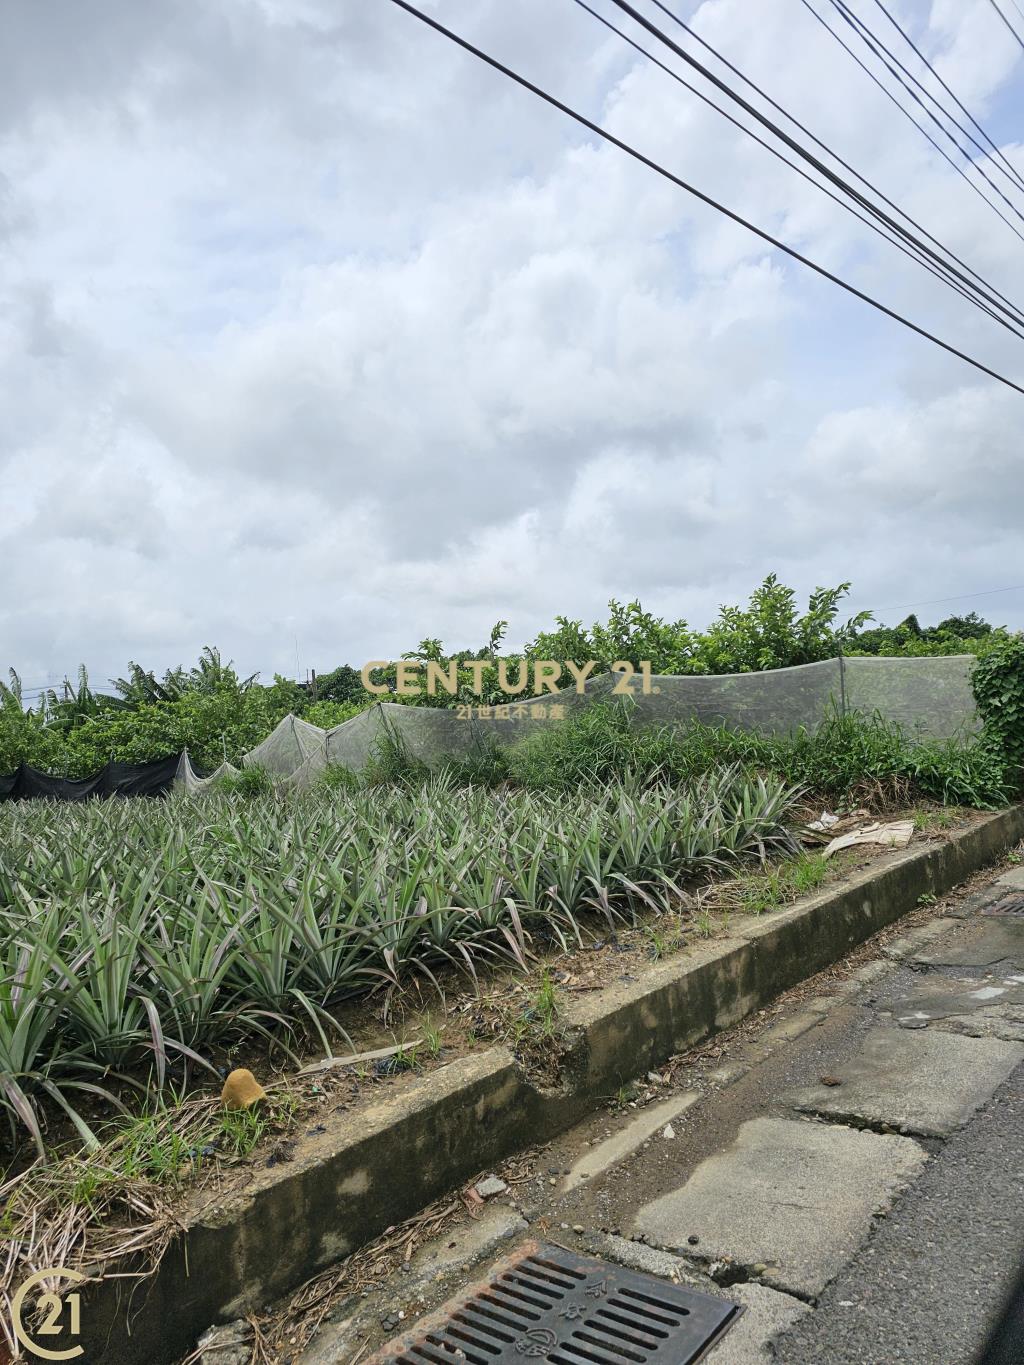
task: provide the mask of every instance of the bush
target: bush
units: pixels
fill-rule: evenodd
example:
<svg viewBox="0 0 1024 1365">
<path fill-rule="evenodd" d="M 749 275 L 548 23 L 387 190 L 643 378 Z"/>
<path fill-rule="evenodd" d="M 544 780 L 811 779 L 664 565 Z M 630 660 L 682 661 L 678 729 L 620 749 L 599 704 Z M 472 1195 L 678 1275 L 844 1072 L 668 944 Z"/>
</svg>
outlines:
<svg viewBox="0 0 1024 1365">
<path fill-rule="evenodd" d="M 736 761 L 776 774 L 822 800 L 838 804 L 855 802 L 884 807 L 902 804 L 919 797 L 981 808 L 1005 806 L 1009 797 L 1002 766 L 987 743 L 977 738 L 914 739 L 898 724 L 879 715 L 841 714 L 834 709 L 814 732 L 801 728 L 787 736 L 773 736 L 718 727 L 695 726 L 680 736 L 680 747 L 688 754 L 683 768 L 692 771 L 715 762 Z"/>
<path fill-rule="evenodd" d="M 274 790 L 273 777 L 267 769 L 259 765 L 250 765 L 233 774 L 229 773 L 218 778 L 215 785 L 221 792 L 248 797 L 265 796 Z"/>
<path fill-rule="evenodd" d="M 566 721 L 532 736 L 509 751 L 507 761 L 510 780 L 529 788 L 566 790 L 591 780 L 607 781 L 633 774 L 648 779 L 689 780 L 718 766 L 739 763 L 747 772 L 762 771 L 800 788 L 820 800 L 838 804 L 854 801 L 889 807 L 919 797 L 989 809 L 1005 805 L 1011 796 L 1000 755 L 984 737 L 942 740 L 912 739 L 901 726 L 878 715 L 843 715 L 834 709 L 816 731 L 801 729 L 783 736 L 692 723 L 683 728 L 645 728 L 634 724 L 633 702 L 599 703 L 572 713 Z"/>
<path fill-rule="evenodd" d="M 366 709 L 374 699 L 367 697 L 363 702 L 322 700 L 308 707 L 303 714 L 304 720 L 325 730 L 331 729 L 351 719 Z"/>
<path fill-rule="evenodd" d="M 314 786 L 315 790 L 327 793 L 336 792 L 351 792 L 357 790 L 362 784 L 362 779 L 359 774 L 340 764 L 328 764 L 321 772 Z"/>
<path fill-rule="evenodd" d="M 176 699 L 143 704 L 132 710 L 118 710 L 88 719 L 64 736 L 59 761 L 62 774 L 79 778 L 98 771 L 112 757 L 122 761 L 139 763 L 158 760 L 187 748 L 194 763 L 210 770 L 226 760 L 238 764 L 244 754 L 262 741 L 286 713 L 273 705 L 272 690 L 255 687 L 243 693 L 231 685 L 221 685 L 208 692 L 193 690 Z"/>
<path fill-rule="evenodd" d="M 431 779 L 434 774 L 428 765 L 412 757 L 401 735 L 385 727 L 372 743 L 369 756 L 363 770 L 363 780 L 370 786 L 386 786 L 415 787 Z"/>
<path fill-rule="evenodd" d="M 972 612 L 965 616 L 950 616 L 933 627 L 922 627 L 913 613 L 895 627 L 879 626 L 857 632 L 845 651 L 849 655 L 920 657 L 967 654 L 984 655 L 1010 637 L 1004 627 L 994 627 Z"/>
<path fill-rule="evenodd" d="M 23 762 L 46 771 L 59 771 L 60 736 L 45 725 L 43 717 L 36 711 L 27 710 L 23 707 L 20 686 L 9 688 L 0 682 L 0 773 L 12 772 Z"/>
<path fill-rule="evenodd" d="M 565 721 L 550 726 L 520 742 L 507 753 L 508 776 L 516 784 L 532 789 L 567 790 L 588 782 L 604 782 L 633 773 L 651 777 L 658 775 L 670 777 L 678 773 L 679 744 L 672 729 L 634 726 L 635 702 L 625 699 L 595 702 L 586 707 L 572 710 Z"/>
<path fill-rule="evenodd" d="M 977 662 L 972 672 L 972 686 L 983 725 L 983 736 L 994 757 L 1005 765 L 1007 783 L 1017 793 L 1024 787 L 1024 637 L 1017 635 L 1002 640 Z"/>
</svg>

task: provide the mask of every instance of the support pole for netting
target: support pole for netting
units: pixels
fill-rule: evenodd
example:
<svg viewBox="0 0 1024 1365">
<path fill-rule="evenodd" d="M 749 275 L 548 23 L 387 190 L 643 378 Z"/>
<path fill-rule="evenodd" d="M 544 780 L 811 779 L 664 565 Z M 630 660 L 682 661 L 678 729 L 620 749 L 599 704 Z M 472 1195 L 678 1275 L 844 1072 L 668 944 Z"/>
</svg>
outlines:
<svg viewBox="0 0 1024 1365">
<path fill-rule="evenodd" d="M 844 717 L 848 714 L 845 681 L 845 664 L 841 644 L 838 646 L 838 656 L 840 680 L 840 689 L 841 713 Z"/>
</svg>

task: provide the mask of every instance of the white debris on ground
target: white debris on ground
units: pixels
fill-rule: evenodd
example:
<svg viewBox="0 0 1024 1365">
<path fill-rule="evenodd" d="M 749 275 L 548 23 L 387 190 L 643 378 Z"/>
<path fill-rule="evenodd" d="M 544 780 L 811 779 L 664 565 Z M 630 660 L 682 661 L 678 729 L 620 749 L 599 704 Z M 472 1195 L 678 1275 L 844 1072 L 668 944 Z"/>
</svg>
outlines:
<svg viewBox="0 0 1024 1365">
<path fill-rule="evenodd" d="M 805 828 L 817 832 L 823 832 L 832 827 L 840 821 L 840 817 L 828 812 L 822 812 L 821 816 L 816 820 L 809 823 Z"/>
<path fill-rule="evenodd" d="M 838 850 L 862 844 L 873 844 L 896 848 L 906 847 L 910 842 L 914 829 L 913 819 L 884 823 L 876 822 L 832 839 L 823 850 L 823 856 L 828 857 Z"/>
<path fill-rule="evenodd" d="M 494 1198 L 507 1192 L 509 1187 L 506 1182 L 493 1175 L 489 1175 L 475 1185 L 476 1194 L 483 1200 Z"/>
</svg>

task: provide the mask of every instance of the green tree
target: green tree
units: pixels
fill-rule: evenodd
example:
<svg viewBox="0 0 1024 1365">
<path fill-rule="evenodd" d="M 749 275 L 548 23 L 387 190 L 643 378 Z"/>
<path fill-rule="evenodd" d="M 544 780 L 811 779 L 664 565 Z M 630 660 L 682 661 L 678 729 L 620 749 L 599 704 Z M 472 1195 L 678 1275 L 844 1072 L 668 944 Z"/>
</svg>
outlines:
<svg viewBox="0 0 1024 1365">
<path fill-rule="evenodd" d="M 25 708 L 21 680 L 15 669 L 9 669 L 9 683 L 0 682 L 0 773 L 7 773 L 14 770 L 23 762 L 42 769 L 51 769 L 59 750 L 60 736 L 57 730 L 47 726 L 45 702 L 34 708 Z"/>
<path fill-rule="evenodd" d="M 317 698 L 319 702 L 343 703 L 348 702 L 362 702 L 367 696 L 363 687 L 360 671 L 352 666 L 345 664 L 327 673 L 319 675 L 317 679 Z"/>
<path fill-rule="evenodd" d="M 799 613 L 794 591 L 780 583 L 776 575 L 771 573 L 751 596 L 748 608 L 721 607 L 719 616 L 703 635 L 696 637 L 691 669 L 681 670 L 714 675 L 788 667 L 833 658 L 850 644 L 859 628 L 872 617 L 869 611 L 860 612 L 841 625 L 836 624 L 842 599 L 849 593 L 849 581 L 832 588 L 818 588 L 810 595 L 807 612 Z"/>
<path fill-rule="evenodd" d="M 683 620 L 668 622 L 645 611 L 637 599 L 624 605 L 613 598 L 608 604 L 609 614 L 607 622 L 596 622 L 589 631 L 583 628 L 581 621 L 560 616 L 556 618 L 558 629 L 552 632 L 541 632 L 525 649 L 530 659 L 550 659 L 561 663 L 572 662 L 580 666 L 592 660 L 599 666 L 593 672 L 606 672 L 615 661 L 628 661 L 638 668 L 642 662 L 649 661 L 653 673 L 674 673 L 686 671 L 694 637 Z"/>
<path fill-rule="evenodd" d="M 61 695 L 51 688 L 46 693 L 47 722 L 62 731 L 70 730 L 92 718 L 124 705 L 119 699 L 96 693 L 91 689 L 85 664 L 81 664 L 78 670 L 77 685 L 73 686 L 66 677 Z"/>
</svg>

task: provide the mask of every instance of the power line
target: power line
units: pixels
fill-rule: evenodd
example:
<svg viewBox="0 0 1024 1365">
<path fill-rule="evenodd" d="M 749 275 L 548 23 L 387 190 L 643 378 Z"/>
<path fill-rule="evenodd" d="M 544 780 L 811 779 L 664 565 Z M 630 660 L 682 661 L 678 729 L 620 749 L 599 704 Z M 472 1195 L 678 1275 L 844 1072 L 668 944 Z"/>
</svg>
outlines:
<svg viewBox="0 0 1024 1365">
<path fill-rule="evenodd" d="M 1024 215 L 990 179 L 984 170 L 956 140 L 901 77 L 898 71 L 886 61 L 879 49 L 889 52 L 874 36 L 869 28 L 848 10 L 842 0 L 830 0 L 833 7 L 897 82 L 921 108 L 925 114 L 967 159 L 977 172 L 1018 218 L 1024 223 Z M 935 140 L 885 84 L 841 38 L 807 0 L 800 0 L 804 5 L 909 121 L 957 173 L 1024 243 L 1024 237 L 980 188 Z"/>
<path fill-rule="evenodd" d="M 959 284 L 944 264 L 940 268 L 932 264 L 918 246 L 908 246 L 896 236 L 892 235 L 876 222 L 860 213 L 845 200 L 833 192 L 704 93 L 604 16 L 591 7 L 586 0 L 575 0 L 576 4 L 600 23 L 649 60 L 675 81 L 696 96 L 750 138 L 869 228 L 932 274 L 990 317 L 1024 340 L 1024 334 L 998 316 L 991 308 Z"/>
<path fill-rule="evenodd" d="M 976 162 L 971 151 L 957 140 L 949 130 L 924 103 L 918 95 L 886 61 L 887 56 L 899 69 L 939 110 L 945 119 L 973 143 L 979 152 L 988 160 L 989 153 L 959 122 L 873 31 L 843 0 L 831 0 L 832 4 L 878 59 L 927 116 L 993 190 L 1023 222 L 1024 217 L 999 186 L 991 180 L 982 165 Z M 1018 177 L 1013 186 L 1018 189 Z"/>
<path fill-rule="evenodd" d="M 977 120 L 963 104 L 937 70 L 895 18 L 882 0 L 874 0 L 874 2 L 903 39 L 907 43 L 965 116 L 977 130 L 1008 174 L 1024 190 L 1024 179 Z M 976 141 L 975 146 L 981 147 Z"/>
<path fill-rule="evenodd" d="M 652 0 L 653 4 L 755 93 L 870 191 L 934 245 L 1007 306 L 999 310 L 1013 316 L 1015 321 L 1021 321 L 1021 312 L 1005 296 L 958 256 L 930 233 L 906 211 L 893 201 L 775 100 L 760 86 L 746 75 L 697 32 L 670 10 L 662 0 Z M 687 54 L 683 53 L 684 58 L 735 99 L 739 97 Z M 761 123 L 767 122 L 761 115 L 753 111 Z M 648 29 L 654 29 L 648 21 L 641 20 Z M 776 130 L 779 137 L 784 139 L 785 135 Z M 766 124 L 774 130 L 774 124 Z M 745 109 L 751 107 L 743 102 Z"/>
<path fill-rule="evenodd" d="M 990 4 L 994 8 L 1004 24 L 1016 40 L 1023 50 L 1024 48 L 1024 40 L 1011 23 L 996 0 L 989 0 Z"/>
<path fill-rule="evenodd" d="M 912 609 L 916 607 L 939 604 L 954 601 L 972 600 L 979 597 L 1017 591 L 1024 591 L 1024 584 L 1022 584 L 971 593 L 961 594 L 941 598 L 901 604 L 893 604 L 872 608 L 872 612 Z"/>
<path fill-rule="evenodd" d="M 942 263 L 943 268 L 950 270 L 955 274 L 957 274 L 969 288 L 974 289 L 982 295 L 986 302 L 992 304 L 996 309 L 1002 313 L 1008 313 L 1015 323 L 1020 325 L 1021 319 L 1020 310 L 1006 299 L 998 291 L 994 291 L 994 295 L 981 288 L 976 285 L 972 285 L 970 281 L 955 270 L 944 261 L 928 247 L 921 243 L 915 241 L 912 234 L 894 219 L 889 217 L 889 214 L 883 213 L 881 209 L 853 187 L 833 171 L 826 167 L 825 162 L 820 161 L 797 142 L 768 117 L 762 113 L 740 95 L 711 71 L 682 48 L 665 33 L 637 10 L 626 0 L 612 0 L 612 3 L 622 10 L 656 37 L 668 48 L 692 67 L 721 90 L 742 109 L 757 120 L 782 142 L 793 150 L 796 154 L 813 167 L 846 194 L 851 195 L 855 202 L 861 205 L 876 217 L 902 236 L 920 248 L 938 262 Z M 672 19 L 683 29 L 692 35 L 692 29 L 688 29 L 687 25 L 663 5 L 660 0 L 653 0 L 657 7 Z M 814 134 L 808 134 L 814 141 L 819 143 L 834 160 L 841 161 L 834 152 L 817 138 L 814 138 Z M 777 107 L 786 118 L 796 123 L 796 120 L 783 109 L 778 104 Z M 751 81 L 747 83 L 764 98 L 768 98 L 758 86 L 753 86 Z M 954 254 L 939 243 L 939 247 L 950 257 Z M 1008 304 L 1010 309 L 1002 307 L 1002 304 L 997 302 L 997 299 L 1004 299 L 1004 303 Z M 974 270 L 970 270 L 972 275 L 976 280 L 980 280 L 980 276 Z M 895 211 L 899 213 L 909 221 L 908 214 L 902 213 L 901 208 Z M 715 50 L 702 39 L 703 44 L 713 53 Z M 730 63 L 726 63 L 725 58 L 720 56 L 720 60 L 725 62 L 726 66 L 730 66 Z M 914 224 L 921 232 L 925 230 L 918 224 Z M 923 234 L 934 240 L 927 231 Z M 863 176 L 857 176 L 864 184 Z M 873 186 L 871 190 L 878 194 L 878 192 Z M 803 128 L 803 124 L 797 124 L 797 127 Z M 773 106 L 775 101 L 770 101 Z M 840 163 L 845 166 L 845 161 Z M 883 195 L 878 195 L 884 200 Z M 744 81 L 748 78 L 743 77 Z M 714 56 L 718 56 L 717 52 Z"/>
<path fill-rule="evenodd" d="M 404 0 L 390 0 L 397 6 L 580 124 L 718 212 L 877 310 L 1020 394 L 1024 395 L 1023 387 L 934 335 L 842 279 L 680 178 L 640 151 L 576 111 L 511 68 Z"/>
</svg>

